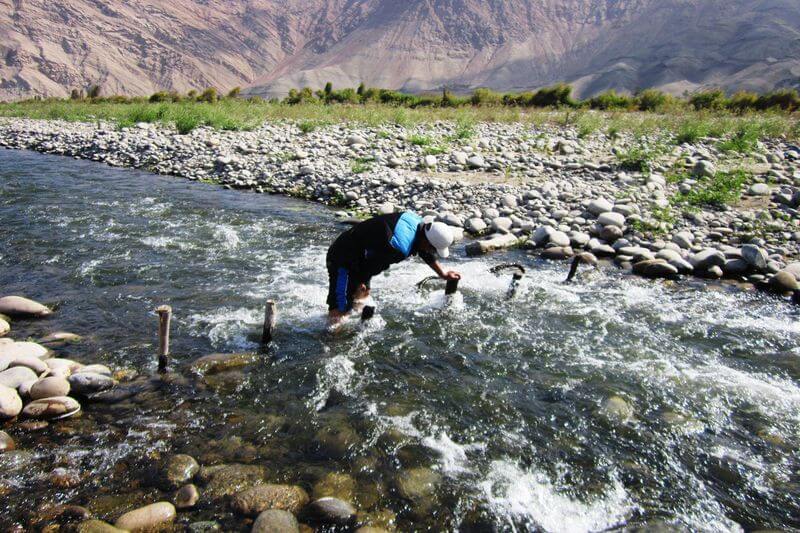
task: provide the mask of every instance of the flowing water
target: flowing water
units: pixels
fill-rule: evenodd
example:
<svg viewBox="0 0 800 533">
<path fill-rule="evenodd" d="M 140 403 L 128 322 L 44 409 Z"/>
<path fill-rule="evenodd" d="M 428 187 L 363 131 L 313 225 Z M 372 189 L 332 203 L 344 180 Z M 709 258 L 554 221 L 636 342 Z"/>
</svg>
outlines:
<svg viewBox="0 0 800 533">
<path fill-rule="evenodd" d="M 629 277 L 611 268 L 581 274 L 576 284 L 563 285 L 566 265 L 540 262 L 519 251 L 474 260 L 457 253 L 451 263 L 464 274 L 459 294 L 446 302 L 439 287 L 418 291 L 414 284 L 431 273 L 424 264 L 410 260 L 372 281 L 379 314 L 366 329 L 353 322 L 337 338 L 324 333 L 325 249 L 341 229 L 325 207 L 51 156 L 0 151 L 0 293 L 23 294 L 56 306 L 58 312 L 46 322 L 14 322 L 16 339 L 62 329 L 86 335 L 86 342 L 61 349 L 68 357 L 155 372 L 155 307 L 166 302 L 173 307 L 172 349 L 175 368 L 208 353 L 255 351 L 265 299 L 277 299 L 281 315 L 273 348 L 245 371 L 181 380 L 114 405 L 87 405 L 83 417 L 35 431 L 6 428 L 32 456 L 0 473 L 7 494 L 0 505 L 0 526 L 30 520 L 43 501 L 83 504 L 109 520 L 121 506 L 170 498 L 147 483 L 146 473 L 160 453 L 188 452 L 204 463 L 241 462 L 266 465 L 271 479 L 311 487 L 332 471 L 350 476 L 339 490 L 378 522 L 396 515 L 398 530 L 602 531 L 630 524 L 658 523 L 693 530 L 721 531 L 800 527 L 800 357 L 797 313 L 786 304 L 756 293 L 692 283 L 664 284 Z M 491 275 L 492 265 L 519 260 L 529 269 L 512 301 L 505 299 L 511 274 Z M 230 530 L 245 526 L 222 505 L 208 504 L 181 521 L 215 517 Z M 626 420 L 609 418 L 607 400 L 617 395 L 633 409 Z M 76 487 L 53 483 L 53 468 L 76 472 L 82 481 Z M 407 480 L 427 481 L 416 491 Z"/>
</svg>

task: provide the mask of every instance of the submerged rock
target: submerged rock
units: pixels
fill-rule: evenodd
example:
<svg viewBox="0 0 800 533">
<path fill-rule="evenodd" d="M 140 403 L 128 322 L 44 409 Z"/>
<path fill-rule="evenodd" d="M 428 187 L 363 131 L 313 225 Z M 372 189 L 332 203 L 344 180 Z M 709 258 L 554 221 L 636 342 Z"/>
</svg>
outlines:
<svg viewBox="0 0 800 533">
<path fill-rule="evenodd" d="M 201 468 L 198 478 L 205 487 L 204 492 L 210 499 L 215 500 L 241 492 L 255 485 L 264 483 L 266 478 L 266 470 L 263 466 L 236 464 L 229 464 L 205 467 Z"/>
<path fill-rule="evenodd" d="M 257 361 L 257 355 L 250 353 L 241 353 L 237 354 L 212 354 L 200 357 L 191 363 L 190 368 L 192 372 L 202 375 L 219 373 L 249 365 Z"/>
<path fill-rule="evenodd" d="M 247 516 L 255 516 L 264 511 L 270 509 L 284 510 L 297 514 L 310 500 L 305 490 L 298 486 L 268 484 L 266 485 L 257 485 L 235 495 L 231 500 L 231 506 L 237 513 Z"/>
<path fill-rule="evenodd" d="M 301 514 L 301 519 L 317 526 L 336 526 L 345 528 L 354 526 L 356 519 L 356 509 L 348 503 L 335 498 L 327 497 L 313 501 L 304 508 Z"/>
<path fill-rule="evenodd" d="M 646 260 L 635 263 L 632 268 L 634 273 L 645 277 L 656 278 L 672 278 L 678 274 L 678 269 L 663 259 L 654 259 L 652 260 Z"/>
<path fill-rule="evenodd" d="M 45 344 L 63 344 L 79 342 L 82 338 L 78 335 L 73 333 L 60 331 L 51 333 L 39 340 L 40 343 Z"/>
<path fill-rule="evenodd" d="M 8 451 L 14 450 L 16 446 L 14 441 L 10 435 L 4 431 L 0 431 L 0 453 Z"/>
<path fill-rule="evenodd" d="M 396 486 L 399 494 L 406 499 L 415 502 L 420 502 L 428 499 L 434 496 L 438 486 L 441 482 L 441 475 L 426 467 L 418 467 L 401 472 L 396 479 Z"/>
<path fill-rule="evenodd" d="M 78 533 L 121 533 L 125 531 L 100 520 L 92 519 L 81 522 L 77 527 Z"/>
<path fill-rule="evenodd" d="M 15 389 L 0 384 L 0 418 L 13 418 L 19 415 L 23 408 L 22 400 L 21 398 Z"/>
<path fill-rule="evenodd" d="M 347 474 L 331 472 L 327 474 L 316 483 L 313 487 L 312 494 L 315 499 L 326 497 L 335 497 L 347 501 L 353 501 L 356 487 L 356 481 L 351 476 Z"/>
<path fill-rule="evenodd" d="M 293 514 L 285 510 L 273 509 L 264 511 L 260 514 L 254 523 L 251 532 L 254 533 L 299 533 L 300 529 L 297 520 Z"/>
<path fill-rule="evenodd" d="M 174 506 L 168 502 L 158 502 L 123 514 L 115 523 L 115 527 L 124 530 L 132 532 L 138 532 L 151 531 L 166 524 L 173 522 L 176 516 L 176 511 Z"/>
<path fill-rule="evenodd" d="M 71 375 L 67 379 L 74 393 L 85 395 L 92 394 L 108 390 L 112 388 L 116 385 L 116 381 L 107 375 L 91 372 L 86 372 L 85 369 L 80 369 L 79 371 Z"/>
<path fill-rule="evenodd" d="M 42 304 L 26 298 L 18 296 L 8 296 L 0 298 L 0 313 L 13 318 L 35 318 L 44 317 L 53 314 L 51 310 Z"/>
<path fill-rule="evenodd" d="M 188 484 L 180 488 L 175 494 L 173 499 L 175 507 L 180 510 L 189 509 L 194 507 L 198 503 L 200 496 L 198 489 L 194 484 Z"/>
<path fill-rule="evenodd" d="M 601 416 L 614 423 L 624 423 L 633 418 L 634 412 L 632 407 L 622 398 L 618 396 L 611 396 L 605 400 L 598 410 L 598 412 Z"/>
<path fill-rule="evenodd" d="M 111 377 L 113 373 L 111 369 L 107 366 L 100 364 L 90 364 L 82 367 L 75 371 L 75 374 L 84 373 L 88 373 L 99 374 L 105 376 Z"/>
<path fill-rule="evenodd" d="M 24 415 L 31 418 L 48 419 L 64 418 L 75 414 L 80 411 L 80 404 L 72 398 L 65 396 L 53 397 L 36 400 L 27 405 L 23 410 Z"/>
<path fill-rule="evenodd" d="M 161 470 L 159 474 L 161 485 L 167 489 L 176 489 L 192 480 L 200 469 L 200 466 L 194 458 L 185 454 L 176 454 L 166 459 L 162 465 Z"/>
</svg>

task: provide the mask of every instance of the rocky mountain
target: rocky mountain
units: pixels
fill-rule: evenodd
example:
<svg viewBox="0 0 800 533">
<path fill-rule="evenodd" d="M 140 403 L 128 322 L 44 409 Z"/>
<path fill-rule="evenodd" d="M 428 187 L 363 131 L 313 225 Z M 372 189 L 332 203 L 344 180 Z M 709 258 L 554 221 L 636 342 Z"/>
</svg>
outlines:
<svg viewBox="0 0 800 533">
<path fill-rule="evenodd" d="M 481 86 L 504 90 L 525 90 L 561 81 L 572 82 L 582 96 L 611 88 L 627 91 L 654 86 L 676 93 L 712 86 L 761 90 L 800 85 L 800 3 L 795 0 L 167 0 L 0 0 L 0 99 L 14 99 L 34 95 L 67 95 L 71 89 L 100 84 L 105 93 L 148 94 L 160 89 L 184 91 L 213 85 L 222 90 L 241 85 L 253 94 L 284 95 L 293 86 L 319 87 L 329 80 L 337 87 L 367 85 L 415 91 L 436 90 L 444 85 L 459 91 Z"/>
</svg>

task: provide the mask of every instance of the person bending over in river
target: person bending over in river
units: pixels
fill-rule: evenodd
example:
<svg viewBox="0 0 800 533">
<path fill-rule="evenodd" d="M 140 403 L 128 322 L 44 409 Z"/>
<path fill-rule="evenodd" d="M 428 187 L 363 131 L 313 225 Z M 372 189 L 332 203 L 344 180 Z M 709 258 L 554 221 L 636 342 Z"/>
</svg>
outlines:
<svg viewBox="0 0 800 533">
<path fill-rule="evenodd" d="M 460 273 L 453 271 L 445 271 L 437 261 L 435 254 L 442 258 L 449 257 L 449 248 L 454 239 L 451 229 L 445 224 L 439 222 L 425 223 L 421 217 L 411 211 L 377 216 L 360 223 L 341 234 L 333 243 L 327 253 L 326 263 L 329 275 L 329 289 L 327 301 L 329 309 L 329 324 L 335 328 L 349 311 L 369 296 L 371 278 L 387 269 L 393 264 L 400 262 L 416 254 L 443 279 L 460 279 Z"/>
</svg>

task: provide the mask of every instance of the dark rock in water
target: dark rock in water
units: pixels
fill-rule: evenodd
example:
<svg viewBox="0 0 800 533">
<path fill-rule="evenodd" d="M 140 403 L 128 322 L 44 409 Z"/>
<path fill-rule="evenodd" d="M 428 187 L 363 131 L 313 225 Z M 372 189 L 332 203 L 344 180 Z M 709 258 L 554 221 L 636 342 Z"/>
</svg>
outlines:
<svg viewBox="0 0 800 533">
<path fill-rule="evenodd" d="M 199 522 L 190 523 L 187 530 L 191 533 L 212 533 L 222 531 L 221 526 L 217 522 L 211 521 L 203 521 Z"/>
<path fill-rule="evenodd" d="M 775 274 L 769 281 L 769 285 L 772 290 L 778 293 L 784 293 L 793 292 L 798 289 L 798 283 L 796 278 L 789 272 L 783 270 Z"/>
<path fill-rule="evenodd" d="M 652 278 L 664 278 L 668 279 L 677 276 L 678 272 L 677 268 L 671 265 L 664 260 L 660 259 L 640 261 L 632 265 L 632 269 L 635 274 Z"/>
<path fill-rule="evenodd" d="M 258 485 L 236 494 L 231 500 L 231 506 L 237 513 L 247 516 L 255 516 L 264 511 L 270 509 L 284 510 L 297 514 L 310 500 L 305 490 L 298 486 L 268 484 L 266 485 Z"/>
<path fill-rule="evenodd" d="M 441 482 L 441 475 L 426 467 L 419 467 L 406 470 L 400 473 L 397 477 L 395 484 L 400 495 L 404 498 L 413 502 L 420 502 L 428 500 L 434 496 L 438 486 Z"/>
<path fill-rule="evenodd" d="M 324 428 L 320 430 L 316 433 L 316 441 L 320 451 L 324 455 L 332 459 L 339 459 L 347 456 L 351 449 L 360 442 L 360 438 L 353 428 L 344 421 L 341 424 Z"/>
<path fill-rule="evenodd" d="M 74 393 L 83 395 L 87 395 L 109 390 L 115 386 L 116 381 L 110 377 L 102 374 L 91 372 L 82 372 L 72 374 L 68 378 L 69 383 Z"/>
<path fill-rule="evenodd" d="M 176 493 L 173 499 L 175 507 L 179 510 L 189 509 L 194 507 L 198 503 L 200 496 L 198 489 L 194 484 L 188 484 L 180 488 Z"/>
<path fill-rule="evenodd" d="M 328 526 L 351 527 L 355 524 L 356 518 L 356 509 L 348 503 L 335 498 L 325 497 L 314 501 L 307 505 L 303 510 L 300 517 L 302 520 L 316 526 Z"/>
<path fill-rule="evenodd" d="M 0 455 L 0 472 L 7 473 L 12 473 L 25 468 L 33 461 L 34 457 L 32 453 L 22 450 L 10 450 Z"/>
<path fill-rule="evenodd" d="M 89 510 L 84 507 L 73 505 L 52 505 L 41 510 L 37 515 L 37 522 L 50 522 L 55 521 L 61 523 L 75 522 L 79 521 L 82 522 L 88 520 L 91 516 Z"/>
<path fill-rule="evenodd" d="M 249 353 L 243 353 L 239 354 L 212 354 L 201 357 L 190 364 L 190 368 L 192 372 L 202 375 L 213 374 L 249 365 L 257 361 L 257 355 Z"/>
<path fill-rule="evenodd" d="M 0 313 L 13 318 L 38 318 L 47 316 L 53 313 L 51 310 L 42 304 L 26 298 L 18 296 L 7 296 L 0 299 Z"/>
<path fill-rule="evenodd" d="M 14 450 L 16 446 L 14 441 L 9 434 L 4 431 L 0 431 L 0 453 L 8 451 Z"/>
<path fill-rule="evenodd" d="M 225 465 L 218 465 L 201 468 L 198 478 L 205 487 L 204 492 L 212 501 L 241 492 L 251 487 L 265 482 L 267 472 L 264 466 L 236 464 L 229 464 Z"/>
<path fill-rule="evenodd" d="M 161 466 L 160 475 L 160 483 L 162 487 L 168 490 L 173 490 L 191 481 L 200 469 L 200 466 L 194 458 L 185 454 L 176 454 L 166 459 Z"/>
<path fill-rule="evenodd" d="M 87 399 L 94 402 L 112 404 L 124 401 L 143 393 L 152 391 L 159 387 L 157 383 L 151 380 L 142 380 L 118 385 L 112 389 L 94 394 L 88 395 Z"/>
<path fill-rule="evenodd" d="M 333 497 L 341 499 L 345 501 L 354 501 L 356 486 L 356 481 L 348 474 L 333 472 L 329 472 L 314 484 L 312 492 L 313 498 L 317 499 L 325 497 Z"/>
<path fill-rule="evenodd" d="M 254 533 L 300 533 L 299 525 L 295 517 L 289 511 L 275 509 L 265 511 L 260 514 L 253 525 L 251 532 Z"/>
</svg>

